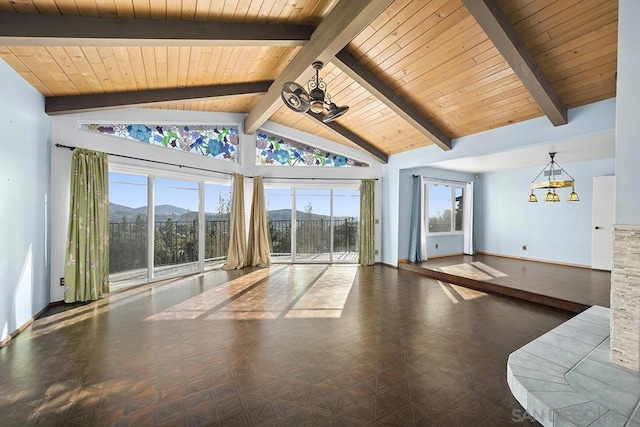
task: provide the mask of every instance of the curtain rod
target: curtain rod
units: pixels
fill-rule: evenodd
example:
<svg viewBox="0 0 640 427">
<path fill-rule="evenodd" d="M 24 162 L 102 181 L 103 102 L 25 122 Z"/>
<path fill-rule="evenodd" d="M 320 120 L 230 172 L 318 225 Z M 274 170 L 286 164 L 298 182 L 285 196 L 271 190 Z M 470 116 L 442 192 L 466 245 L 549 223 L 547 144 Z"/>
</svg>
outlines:
<svg viewBox="0 0 640 427">
<path fill-rule="evenodd" d="M 380 180 L 377 178 L 341 178 L 329 177 L 325 178 L 307 177 L 277 177 L 263 176 L 263 180 L 308 180 L 329 181 L 333 180 L 342 181 L 360 181 L 363 179 L 371 179 L 375 181 Z"/>
<path fill-rule="evenodd" d="M 186 168 L 203 171 L 216 173 L 228 175 L 232 176 L 234 174 L 232 173 L 222 171 L 218 171 L 202 168 L 190 166 L 171 163 L 167 162 L 159 161 L 130 156 L 118 154 L 113 153 L 105 152 L 107 155 L 129 159 L 142 161 L 166 165 L 173 166 L 181 168 Z M 69 146 L 65 145 L 56 143 L 55 146 L 59 148 L 66 148 L 72 151 L 79 147 Z M 246 178 L 254 178 L 248 176 Z"/>
<path fill-rule="evenodd" d="M 420 175 L 415 175 L 414 173 L 413 177 L 420 177 L 427 180 L 438 181 L 443 182 L 458 183 L 465 184 L 472 181 L 462 181 L 445 179 L 439 178 L 427 177 Z"/>
<path fill-rule="evenodd" d="M 173 166 L 181 168 L 186 168 L 228 175 L 235 175 L 232 173 L 196 167 L 165 162 L 118 154 L 113 153 L 105 152 L 107 155 L 136 160 L 166 165 Z M 283 179 L 306 180 L 354 180 L 354 178 L 314 178 L 316 177 L 308 178 L 276 178 L 264 177 L 264 179 Z M 54 147 L 61 148 L 66 148 L 72 151 L 79 147 L 70 146 L 56 143 Z M 243 176 L 246 178 L 255 178 L 252 176 Z M 377 181 L 379 179 L 375 178 L 373 179 Z"/>
</svg>

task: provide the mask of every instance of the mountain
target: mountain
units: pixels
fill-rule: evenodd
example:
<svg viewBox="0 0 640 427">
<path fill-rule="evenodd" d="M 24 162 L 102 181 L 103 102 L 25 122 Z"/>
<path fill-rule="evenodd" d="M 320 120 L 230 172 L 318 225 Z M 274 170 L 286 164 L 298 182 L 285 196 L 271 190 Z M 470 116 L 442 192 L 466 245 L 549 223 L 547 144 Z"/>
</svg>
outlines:
<svg viewBox="0 0 640 427">
<path fill-rule="evenodd" d="M 267 216 L 269 221 L 278 220 L 291 220 L 291 209 L 281 209 L 277 210 L 271 210 L 267 211 Z M 296 211 L 296 216 L 298 220 L 304 220 L 308 219 L 313 220 L 330 220 L 330 216 L 326 215 L 312 213 L 308 213 L 300 211 Z"/>
<path fill-rule="evenodd" d="M 134 222 L 139 215 L 144 219 L 146 219 L 147 213 L 147 207 L 145 206 L 134 208 L 114 203 L 109 203 L 109 221 L 113 223 L 122 222 L 123 217 L 129 222 Z M 170 205 L 159 205 L 155 207 L 155 213 L 156 221 L 163 222 L 170 218 L 177 221 L 188 221 L 197 218 L 197 213 L 191 212 L 186 209 Z"/>
<path fill-rule="evenodd" d="M 124 217 L 128 223 L 135 222 L 136 218 L 140 215 L 142 219 L 146 220 L 147 212 L 147 207 L 145 206 L 134 208 L 114 203 L 109 203 L 109 221 L 112 223 L 121 223 Z M 198 218 L 198 213 L 182 208 L 167 204 L 155 206 L 155 216 L 157 222 L 164 222 L 170 218 L 175 221 L 191 221 Z M 291 220 L 291 209 L 279 209 L 267 211 L 268 220 L 273 221 L 281 220 L 286 221 Z M 330 216 L 326 215 L 297 211 L 296 213 L 298 220 L 304 220 L 308 219 L 315 220 L 330 220 Z M 218 214 L 206 212 L 205 217 L 206 221 L 229 218 L 229 214 L 224 214 L 221 219 Z M 344 219 L 344 217 L 335 217 L 336 220 Z"/>
<path fill-rule="evenodd" d="M 187 209 L 182 208 L 171 205 L 160 205 L 155 207 L 155 216 L 180 216 L 189 212 Z M 144 207 L 146 213 L 146 206 L 145 208 Z"/>
</svg>

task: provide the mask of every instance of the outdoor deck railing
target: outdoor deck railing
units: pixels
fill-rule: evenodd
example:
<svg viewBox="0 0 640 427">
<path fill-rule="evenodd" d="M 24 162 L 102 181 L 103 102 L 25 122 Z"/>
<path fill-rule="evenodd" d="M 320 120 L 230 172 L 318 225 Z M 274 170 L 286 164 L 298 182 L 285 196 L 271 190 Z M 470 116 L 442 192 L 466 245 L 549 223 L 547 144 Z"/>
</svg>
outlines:
<svg viewBox="0 0 640 427">
<path fill-rule="evenodd" d="M 168 221 L 155 223 L 154 262 L 155 266 L 165 266 L 198 261 L 198 221 Z M 147 222 L 113 222 L 109 224 L 110 248 L 110 274 L 147 267 Z M 296 223 L 296 252 L 309 254 L 330 252 L 330 233 L 331 221 L 327 219 L 299 219 Z M 205 260 L 224 259 L 228 250 L 230 230 L 230 222 L 226 220 L 206 220 L 205 225 Z M 357 252 L 359 222 L 357 218 L 333 219 L 333 252 Z M 291 220 L 270 220 L 268 223 L 273 254 L 291 254 Z"/>
</svg>

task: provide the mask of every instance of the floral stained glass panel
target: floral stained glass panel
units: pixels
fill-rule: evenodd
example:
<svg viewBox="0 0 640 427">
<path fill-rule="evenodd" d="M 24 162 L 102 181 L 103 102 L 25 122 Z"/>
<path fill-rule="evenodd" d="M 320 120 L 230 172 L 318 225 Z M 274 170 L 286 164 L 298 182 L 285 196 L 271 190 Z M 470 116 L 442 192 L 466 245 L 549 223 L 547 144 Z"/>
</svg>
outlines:
<svg viewBox="0 0 640 427">
<path fill-rule="evenodd" d="M 199 125 L 162 125 L 140 124 L 82 124 L 81 129 L 89 132 L 102 134 L 183 151 L 218 159 L 239 162 L 239 140 L 237 127 L 227 126 Z"/>
<path fill-rule="evenodd" d="M 263 165 L 298 166 L 320 166 L 343 167 L 369 167 L 369 164 L 349 158 L 343 155 L 330 152 L 302 143 L 298 142 L 259 130 L 257 134 L 256 147 L 256 165 Z"/>
</svg>

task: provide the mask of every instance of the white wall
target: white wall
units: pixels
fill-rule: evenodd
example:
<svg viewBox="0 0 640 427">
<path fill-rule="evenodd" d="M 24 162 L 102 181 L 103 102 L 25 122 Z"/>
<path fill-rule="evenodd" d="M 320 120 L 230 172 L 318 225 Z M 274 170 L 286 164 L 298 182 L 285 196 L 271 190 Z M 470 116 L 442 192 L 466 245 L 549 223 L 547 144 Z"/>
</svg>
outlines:
<svg viewBox="0 0 640 427">
<path fill-rule="evenodd" d="M 615 98 L 568 110 L 569 124 L 562 126 L 554 127 L 546 117 L 542 117 L 455 139 L 452 150 L 445 152 L 434 145 L 390 156 L 389 163 L 383 166 L 383 205 L 382 216 L 384 220 L 382 230 L 382 262 L 391 265 L 397 265 L 398 257 L 400 218 L 399 214 L 400 198 L 400 170 L 426 166 L 442 161 L 508 151 L 512 150 L 609 132 L 614 129 L 616 103 Z"/>
<path fill-rule="evenodd" d="M 267 131 L 326 150 L 336 152 L 370 164 L 371 168 L 353 168 L 269 166 L 255 166 L 255 135 L 245 135 L 242 130 L 245 114 L 199 112 L 132 108 L 115 110 L 54 116 L 52 120 L 52 144 L 59 144 L 187 166 L 208 169 L 213 172 L 196 171 L 184 168 L 123 159 L 111 155 L 108 161 L 137 166 L 152 167 L 170 174 L 196 174 L 202 178 L 229 178 L 217 172 L 231 173 L 236 172 L 249 176 L 263 176 L 267 179 L 282 178 L 296 180 L 312 178 L 316 181 L 296 181 L 301 182 L 320 182 L 324 179 L 342 179 L 349 181 L 371 178 L 381 179 L 382 168 L 377 160 L 363 151 L 341 145 L 316 136 L 273 123 L 268 122 L 262 127 Z M 236 164 L 133 141 L 128 141 L 110 136 L 91 133 L 79 130 L 81 122 L 88 123 L 204 124 L 229 125 L 238 125 L 240 141 L 240 163 Z M 69 189 L 72 152 L 67 149 L 53 147 L 51 155 L 52 218 L 51 253 L 51 301 L 63 300 L 63 288 L 59 286 L 59 280 L 64 274 L 64 256 L 69 210 Z M 252 193 L 252 180 L 248 178 L 245 182 L 246 215 L 248 223 Z M 376 184 L 376 218 L 380 219 L 382 200 L 380 179 Z M 376 249 L 381 249 L 381 228 L 376 225 Z M 332 184 L 336 181 L 325 181 Z"/>
<path fill-rule="evenodd" d="M 618 60 L 617 87 L 618 100 L 616 114 L 616 174 L 619 178 L 616 182 L 616 225 L 640 225 L 640 197 L 636 196 L 640 179 L 640 145 L 639 141 L 640 129 L 640 121 L 637 116 L 640 109 L 640 82 L 638 75 L 640 68 L 640 50 L 638 46 L 640 39 L 640 26 L 637 21 L 640 16 L 640 2 L 636 0 L 621 0 L 619 6 Z"/>
<path fill-rule="evenodd" d="M 0 97 L 0 128 L 2 129 L 0 167 L 0 342 L 16 330 L 47 305 L 49 301 L 49 274 L 48 265 L 50 182 L 49 172 L 50 166 L 50 119 L 44 112 L 44 98 L 4 62 L 0 59 L 0 79 L 2 86 Z"/>
<path fill-rule="evenodd" d="M 571 189 L 557 190 L 562 202 L 551 203 L 543 201 L 546 190 L 537 190 L 538 203 L 528 203 L 530 184 L 542 168 L 530 168 L 481 174 L 476 183 L 475 213 L 476 249 L 482 252 L 540 260 L 552 261 L 591 267 L 591 243 L 593 176 L 614 175 L 614 159 L 607 159 L 568 163 L 562 162 L 561 158 L 557 158 L 568 173 L 575 179 L 577 192 L 580 198 L 579 202 L 566 202 Z M 522 245 L 527 245 L 527 251 L 522 250 Z"/>
<path fill-rule="evenodd" d="M 415 174 L 427 177 L 448 180 L 467 182 L 473 180 L 473 174 L 451 171 L 429 167 L 407 169 L 400 171 L 399 184 L 399 203 L 400 207 L 399 214 L 398 247 L 398 259 L 408 259 L 412 200 L 413 182 L 412 176 Z M 459 235 L 435 235 L 427 237 L 427 253 L 428 257 L 448 255 L 463 253 L 463 237 L 460 233 Z"/>
</svg>

